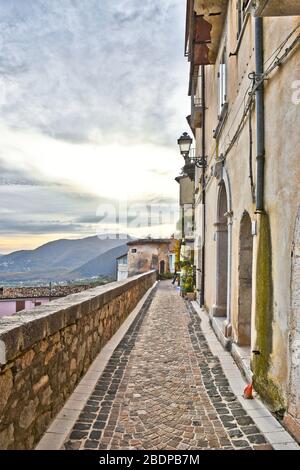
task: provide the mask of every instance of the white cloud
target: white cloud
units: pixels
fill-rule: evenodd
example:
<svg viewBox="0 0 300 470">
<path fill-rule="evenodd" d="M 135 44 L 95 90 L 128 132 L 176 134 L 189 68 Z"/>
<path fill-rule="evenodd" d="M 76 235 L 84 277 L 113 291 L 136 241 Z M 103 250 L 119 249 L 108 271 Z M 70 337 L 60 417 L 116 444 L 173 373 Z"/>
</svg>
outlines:
<svg viewBox="0 0 300 470">
<path fill-rule="evenodd" d="M 186 95 L 186 64 L 183 55 L 184 13 L 185 2 L 178 0 L 121 0 L 114 2 L 107 0 L 60 0 L 25 2 L 21 0 L 11 0 L 0 4 L 1 41 L 0 72 L 1 83 L 0 119 L 1 149 L 0 158 L 7 166 L 7 181 L 2 180 L 0 210 L 13 210 L 21 222 L 19 202 L 35 220 L 43 211 L 43 220 L 52 220 L 53 211 L 62 224 L 67 223 L 71 226 L 75 219 L 94 216 L 97 198 L 122 199 L 128 198 L 144 202 L 154 197 L 175 200 L 178 188 L 174 180 L 182 162 L 177 153 L 176 138 L 186 127 L 185 116 L 188 112 L 188 101 Z M 75 198 L 76 191 L 90 196 L 89 202 L 82 203 L 78 215 Z M 38 185 L 35 191 L 37 201 L 32 203 L 32 189 L 25 190 L 26 185 Z M 9 181 L 22 187 L 18 190 L 8 191 Z M 65 203 L 68 216 L 61 207 Z M 66 193 L 72 195 L 66 203 Z M 39 201 L 42 205 L 42 212 L 38 210 Z"/>
</svg>

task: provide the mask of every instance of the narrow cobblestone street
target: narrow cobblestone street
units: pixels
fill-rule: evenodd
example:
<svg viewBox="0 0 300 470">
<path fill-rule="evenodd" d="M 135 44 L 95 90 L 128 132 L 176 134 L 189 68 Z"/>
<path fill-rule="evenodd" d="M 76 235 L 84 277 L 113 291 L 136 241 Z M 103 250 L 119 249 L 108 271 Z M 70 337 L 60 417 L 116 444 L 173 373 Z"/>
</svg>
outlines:
<svg viewBox="0 0 300 470">
<path fill-rule="evenodd" d="M 188 303 L 183 300 L 169 282 L 159 282 L 158 288 L 154 290 L 127 333 L 113 354 L 94 390 L 73 429 L 64 445 L 64 449 L 164 449 L 168 450 L 177 449 L 272 449 L 241 405 L 232 391 L 222 369 L 218 358 L 211 353 L 201 329 L 201 322 L 197 314 Z"/>
</svg>

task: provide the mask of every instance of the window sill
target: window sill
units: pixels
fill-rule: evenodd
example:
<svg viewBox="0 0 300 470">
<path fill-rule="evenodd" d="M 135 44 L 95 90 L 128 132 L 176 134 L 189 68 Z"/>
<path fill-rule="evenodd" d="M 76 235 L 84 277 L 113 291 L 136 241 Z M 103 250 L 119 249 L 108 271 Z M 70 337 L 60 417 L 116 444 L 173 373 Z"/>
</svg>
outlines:
<svg viewBox="0 0 300 470">
<path fill-rule="evenodd" d="M 218 124 L 216 128 L 213 133 L 213 137 L 214 139 L 218 139 L 222 130 L 228 113 L 228 102 L 227 102 L 223 104 L 222 110 L 220 115 L 218 118 Z"/>
</svg>

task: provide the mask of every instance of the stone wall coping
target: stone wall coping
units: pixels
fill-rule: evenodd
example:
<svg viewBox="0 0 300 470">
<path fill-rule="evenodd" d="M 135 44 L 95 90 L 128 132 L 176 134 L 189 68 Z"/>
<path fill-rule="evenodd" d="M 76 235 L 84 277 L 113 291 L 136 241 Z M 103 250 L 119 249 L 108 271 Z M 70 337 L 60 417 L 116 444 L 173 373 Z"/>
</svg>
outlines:
<svg viewBox="0 0 300 470">
<path fill-rule="evenodd" d="M 99 286 L 80 293 L 72 294 L 68 296 L 37 307 L 33 310 L 25 310 L 18 314 L 0 318 L 0 364 L 3 365 L 12 360 L 25 350 L 31 347 L 36 343 L 66 327 L 73 324 L 83 316 L 102 307 L 131 288 L 143 279 L 153 275 L 157 271 L 153 270 L 148 272 L 131 277 L 123 281 L 116 281 L 103 286 Z"/>
</svg>

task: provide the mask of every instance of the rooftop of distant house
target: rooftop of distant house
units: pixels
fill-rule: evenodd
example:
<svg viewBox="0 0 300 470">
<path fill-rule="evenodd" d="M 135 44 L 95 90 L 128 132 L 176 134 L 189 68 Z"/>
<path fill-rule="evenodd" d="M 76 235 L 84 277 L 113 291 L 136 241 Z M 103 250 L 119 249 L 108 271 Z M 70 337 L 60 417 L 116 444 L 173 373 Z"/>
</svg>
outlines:
<svg viewBox="0 0 300 470">
<path fill-rule="evenodd" d="M 147 244 L 168 244 L 171 242 L 172 238 L 168 239 L 159 238 L 161 239 L 144 238 L 146 239 L 138 239 L 127 243 L 128 246 L 138 245 Z"/>
<path fill-rule="evenodd" d="M 128 253 L 127 252 L 122 255 L 117 257 L 116 259 L 118 260 L 124 258 L 128 256 Z"/>
<path fill-rule="evenodd" d="M 65 297 L 65 296 L 77 293 L 82 292 L 95 286 L 85 284 L 87 285 L 72 285 L 68 286 L 59 285 L 55 285 L 50 288 L 49 286 L 39 287 L 18 287 L 14 288 L 10 287 L 6 287 L 0 288 L 0 300 L 17 299 L 43 298 L 47 298 L 49 297 L 54 298 Z"/>
</svg>

